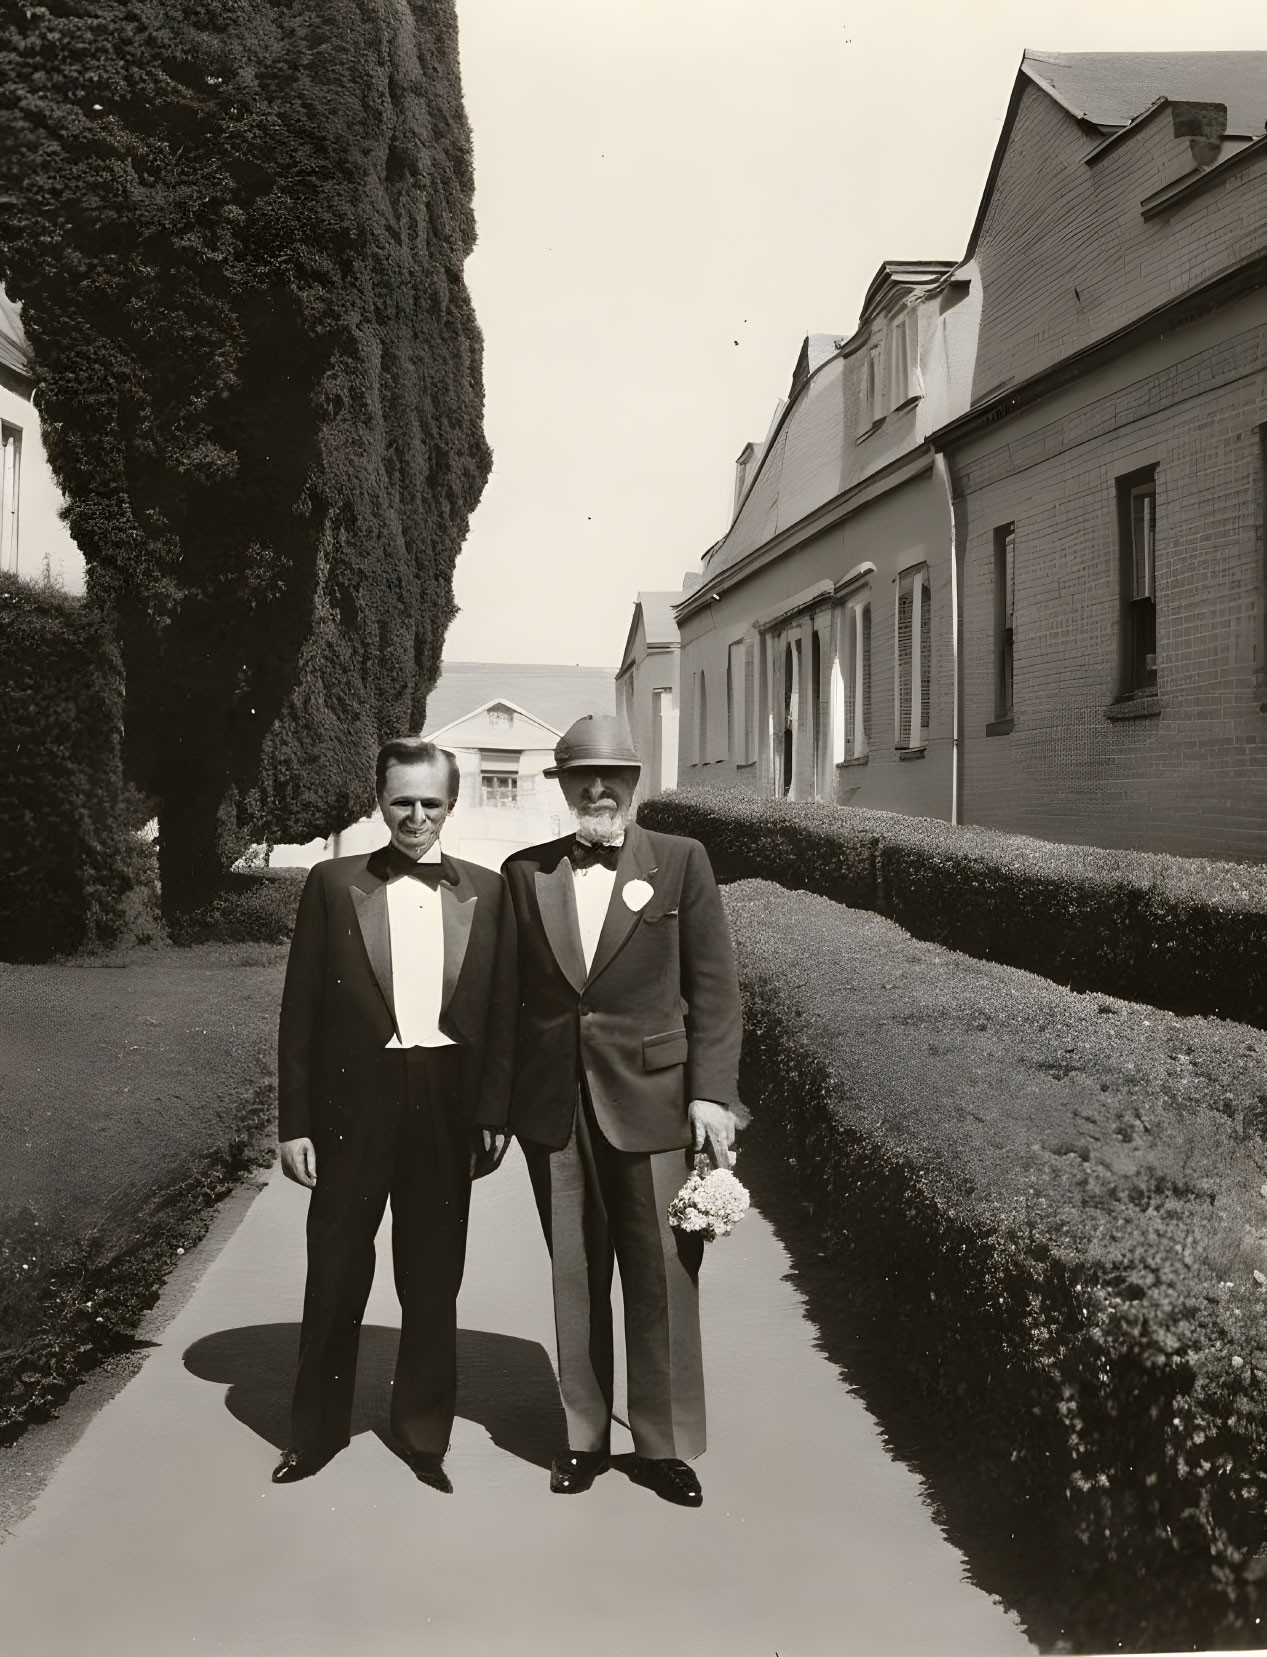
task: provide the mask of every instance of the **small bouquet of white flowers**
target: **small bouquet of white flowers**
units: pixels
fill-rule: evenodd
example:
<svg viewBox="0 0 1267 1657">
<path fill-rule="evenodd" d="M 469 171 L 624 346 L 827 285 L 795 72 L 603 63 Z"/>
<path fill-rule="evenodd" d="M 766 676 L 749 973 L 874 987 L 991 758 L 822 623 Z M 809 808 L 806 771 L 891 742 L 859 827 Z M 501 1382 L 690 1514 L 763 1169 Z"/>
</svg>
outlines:
<svg viewBox="0 0 1267 1657">
<path fill-rule="evenodd" d="M 707 1157 L 701 1154 L 696 1158 L 695 1169 L 669 1205 L 667 1217 L 672 1227 L 686 1233 L 701 1233 L 706 1243 L 728 1235 L 748 1209 L 750 1198 L 746 1188 L 729 1169 L 711 1166 Z"/>
</svg>

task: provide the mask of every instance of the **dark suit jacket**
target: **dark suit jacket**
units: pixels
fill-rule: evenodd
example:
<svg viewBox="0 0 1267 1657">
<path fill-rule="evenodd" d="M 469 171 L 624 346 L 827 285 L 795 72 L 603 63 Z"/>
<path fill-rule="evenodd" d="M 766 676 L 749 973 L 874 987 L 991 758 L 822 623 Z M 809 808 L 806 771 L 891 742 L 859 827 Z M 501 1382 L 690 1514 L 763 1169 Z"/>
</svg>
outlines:
<svg viewBox="0 0 1267 1657">
<path fill-rule="evenodd" d="M 583 1072 L 601 1131 L 617 1149 L 639 1152 L 669 1151 L 690 1144 L 687 1104 L 697 1097 L 738 1108 L 737 1075 L 741 1033 L 739 990 L 730 933 L 706 851 L 693 839 L 647 831 L 634 824 L 629 826 L 615 876 L 612 898 L 589 973 L 585 970 L 569 851 L 573 835 L 515 854 L 502 866 L 507 885 L 499 946 L 497 1004 L 485 1085 L 476 1120 L 552 1149 L 566 1145 L 576 1106 L 576 1089 Z M 641 909 L 631 908 L 622 895 L 632 880 L 647 883 L 651 896 Z"/>
<path fill-rule="evenodd" d="M 289 954 L 279 1026 L 279 1138 L 307 1136 L 339 1115 L 354 1114 L 369 1089 L 380 1087 L 393 1071 L 386 1045 L 398 1031 L 394 1008 L 386 881 L 386 847 L 375 853 L 320 862 L 311 869 L 303 892 Z M 462 1097 L 469 1118 L 473 1114 L 479 1089 L 504 883 L 496 872 L 442 854 L 441 905 L 445 956 L 440 1029 L 463 1049 Z"/>
</svg>

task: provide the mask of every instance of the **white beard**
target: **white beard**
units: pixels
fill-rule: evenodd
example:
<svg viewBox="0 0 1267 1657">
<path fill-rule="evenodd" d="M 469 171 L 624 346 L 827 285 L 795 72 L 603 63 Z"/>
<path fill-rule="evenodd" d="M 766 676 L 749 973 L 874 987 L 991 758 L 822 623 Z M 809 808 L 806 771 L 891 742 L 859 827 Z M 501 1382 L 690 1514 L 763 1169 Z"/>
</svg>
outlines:
<svg viewBox="0 0 1267 1657">
<path fill-rule="evenodd" d="M 579 809 L 573 813 L 579 839 L 592 844 L 603 846 L 613 845 L 623 839 L 626 827 L 624 813 L 618 810 L 604 807 L 596 809 Z"/>
</svg>

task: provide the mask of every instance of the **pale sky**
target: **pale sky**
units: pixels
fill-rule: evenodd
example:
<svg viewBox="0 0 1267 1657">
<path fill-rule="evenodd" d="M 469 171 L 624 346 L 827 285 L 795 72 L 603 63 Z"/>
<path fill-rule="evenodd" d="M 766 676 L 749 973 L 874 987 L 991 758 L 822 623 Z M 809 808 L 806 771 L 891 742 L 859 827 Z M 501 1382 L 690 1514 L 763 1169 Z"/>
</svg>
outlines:
<svg viewBox="0 0 1267 1657">
<path fill-rule="evenodd" d="M 763 437 L 807 332 L 852 333 L 868 282 L 884 258 L 961 258 L 1024 47 L 1058 51 L 1254 49 L 1264 45 L 1263 0 L 1223 0 L 1217 7 L 1165 0 L 913 0 L 866 7 L 811 0 L 458 0 L 465 96 L 474 137 L 479 242 L 466 270 L 485 339 L 486 426 L 495 464 L 456 571 L 457 616 L 445 646 L 448 659 L 617 664 L 638 589 L 673 589 L 728 526 L 734 459 L 745 442 Z"/>
</svg>

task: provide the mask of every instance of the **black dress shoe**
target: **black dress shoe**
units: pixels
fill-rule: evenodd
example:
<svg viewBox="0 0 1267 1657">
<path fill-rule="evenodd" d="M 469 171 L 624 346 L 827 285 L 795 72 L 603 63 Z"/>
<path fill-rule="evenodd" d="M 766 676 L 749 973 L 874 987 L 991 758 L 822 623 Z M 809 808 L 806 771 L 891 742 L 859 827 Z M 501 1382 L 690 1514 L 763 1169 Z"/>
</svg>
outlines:
<svg viewBox="0 0 1267 1657">
<path fill-rule="evenodd" d="M 651 1458 L 635 1456 L 627 1463 L 626 1470 L 632 1481 L 651 1489 L 664 1500 L 683 1506 L 697 1508 L 702 1505 L 702 1489 L 698 1479 L 687 1463 L 675 1458 Z"/>
<path fill-rule="evenodd" d="M 581 1493 L 589 1489 L 597 1477 L 611 1466 L 610 1452 L 577 1452 L 570 1449 L 554 1457 L 551 1470 L 550 1488 L 553 1493 Z"/>
<path fill-rule="evenodd" d="M 404 1458 L 419 1481 L 440 1492 L 448 1494 L 453 1493 L 453 1486 L 443 1466 L 443 1456 L 439 1453 L 415 1451 L 406 1454 Z"/>
<path fill-rule="evenodd" d="M 287 1449 L 272 1474 L 272 1482 L 280 1484 L 290 1484 L 312 1476 L 324 1468 L 346 1445 L 339 1445 L 328 1450 L 314 1451 Z"/>
</svg>

